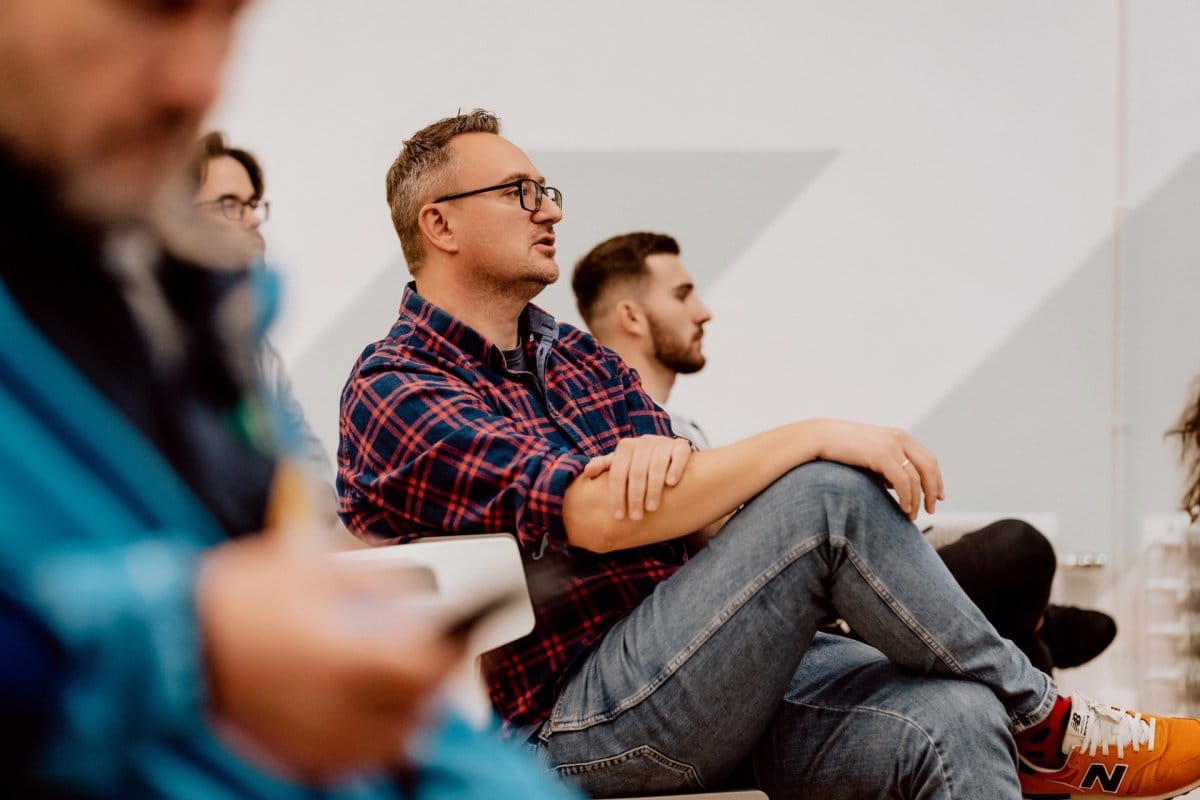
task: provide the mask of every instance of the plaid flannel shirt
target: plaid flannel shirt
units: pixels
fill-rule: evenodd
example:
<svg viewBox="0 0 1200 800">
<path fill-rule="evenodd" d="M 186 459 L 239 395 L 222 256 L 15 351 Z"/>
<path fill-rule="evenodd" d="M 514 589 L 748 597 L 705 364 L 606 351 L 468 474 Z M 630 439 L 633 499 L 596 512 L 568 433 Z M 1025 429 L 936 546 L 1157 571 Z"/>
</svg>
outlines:
<svg viewBox="0 0 1200 800">
<path fill-rule="evenodd" d="M 647 434 L 672 435 L 669 418 L 642 389 L 639 378 L 616 354 L 531 304 L 520 317 L 520 340 L 532 372 L 511 372 L 499 347 L 418 295 L 412 283 L 404 294 L 398 320 L 386 338 L 365 348 L 344 389 L 341 403 L 338 481 L 341 515 L 351 531 L 375 544 L 405 542 L 425 535 L 515 533 L 525 560 L 551 558 L 563 563 L 566 594 L 534 600 L 536 625 L 531 635 L 487 655 L 483 661 L 492 701 L 510 729 L 532 726 L 548 718 L 558 690 L 571 670 L 610 629 L 688 559 L 681 540 L 600 555 L 568 546 L 562 515 L 564 492 L 591 458 L 613 451 L 620 439 Z"/>
</svg>

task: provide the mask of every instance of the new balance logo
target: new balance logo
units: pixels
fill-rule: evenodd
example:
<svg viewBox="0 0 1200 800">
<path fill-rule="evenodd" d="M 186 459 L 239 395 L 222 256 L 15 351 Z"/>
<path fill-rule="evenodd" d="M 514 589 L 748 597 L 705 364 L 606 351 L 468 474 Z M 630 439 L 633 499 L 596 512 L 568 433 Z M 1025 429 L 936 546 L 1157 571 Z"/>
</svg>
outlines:
<svg viewBox="0 0 1200 800">
<path fill-rule="evenodd" d="M 1076 712 L 1072 714 L 1072 726 L 1078 729 L 1082 723 L 1082 719 L 1080 714 Z"/>
<path fill-rule="evenodd" d="M 1091 790 L 1098 786 L 1104 792 L 1113 793 L 1117 792 L 1126 774 L 1128 766 L 1124 764 L 1114 765 L 1110 773 L 1104 763 L 1093 763 L 1088 767 L 1080 784 L 1080 789 Z"/>
</svg>

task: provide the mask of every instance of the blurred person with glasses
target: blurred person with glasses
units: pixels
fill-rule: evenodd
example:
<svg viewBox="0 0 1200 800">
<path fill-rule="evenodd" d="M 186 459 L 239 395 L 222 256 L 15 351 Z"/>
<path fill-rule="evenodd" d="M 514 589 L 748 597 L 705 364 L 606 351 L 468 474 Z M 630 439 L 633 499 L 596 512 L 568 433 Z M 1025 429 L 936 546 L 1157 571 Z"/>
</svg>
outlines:
<svg viewBox="0 0 1200 800">
<path fill-rule="evenodd" d="M 247 267 L 264 269 L 265 241 L 260 228 L 269 219 L 270 204 L 264 200 L 265 176 L 259 160 L 250 151 L 230 145 L 222 131 L 209 131 L 198 140 L 189 167 L 189 173 L 194 187 L 193 202 L 211 224 L 213 235 L 243 252 Z M 319 485 L 314 487 L 322 518 L 340 535 L 332 540 L 335 545 L 350 541 L 337 521 L 332 462 L 319 439 L 312 430 L 294 392 L 282 358 L 268 338 L 264 337 L 260 344 L 257 360 L 259 374 L 270 397 L 277 403 L 285 440 L 293 445 L 299 462 Z"/>
<path fill-rule="evenodd" d="M 200 138 L 189 169 L 196 187 L 193 200 L 196 208 L 209 212 L 210 218 L 223 225 L 232 234 L 245 236 L 247 250 L 256 261 L 261 261 L 265 250 L 265 243 L 259 228 L 269 218 L 270 204 L 262 198 L 265 187 L 263 171 L 257 159 L 246 150 L 230 146 L 221 131 L 210 131 Z"/>
</svg>

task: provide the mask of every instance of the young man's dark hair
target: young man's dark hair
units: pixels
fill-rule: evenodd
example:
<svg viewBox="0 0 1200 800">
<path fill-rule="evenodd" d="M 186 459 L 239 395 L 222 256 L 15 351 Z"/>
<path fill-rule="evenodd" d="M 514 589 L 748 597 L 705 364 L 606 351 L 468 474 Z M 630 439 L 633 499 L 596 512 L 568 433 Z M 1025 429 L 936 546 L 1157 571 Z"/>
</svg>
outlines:
<svg viewBox="0 0 1200 800">
<path fill-rule="evenodd" d="M 679 255 L 681 251 L 677 241 L 669 235 L 649 232 L 635 232 L 613 237 L 593 247 L 577 264 L 573 273 L 572 286 L 579 312 L 590 328 L 600 309 L 606 289 L 617 283 L 640 279 L 647 274 L 645 259 L 649 256 L 657 254 Z"/>
<path fill-rule="evenodd" d="M 198 187 L 204 182 L 210 162 L 217 157 L 227 156 L 236 160 L 245 168 L 254 190 L 253 200 L 258 200 L 263 197 L 265 190 L 265 182 L 262 168 L 257 159 L 249 152 L 243 149 L 230 146 L 223 132 L 214 130 L 207 133 L 198 140 L 194 156 L 189 164 L 189 175 L 194 187 Z"/>
</svg>

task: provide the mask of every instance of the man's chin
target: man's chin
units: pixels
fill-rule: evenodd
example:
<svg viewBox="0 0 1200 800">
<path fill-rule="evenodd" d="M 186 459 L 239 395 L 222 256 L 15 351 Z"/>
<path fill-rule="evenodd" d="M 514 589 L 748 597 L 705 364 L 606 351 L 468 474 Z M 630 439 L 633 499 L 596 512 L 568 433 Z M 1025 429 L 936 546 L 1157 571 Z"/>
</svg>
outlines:
<svg viewBox="0 0 1200 800">
<path fill-rule="evenodd" d="M 85 221 L 103 226 L 144 222 L 152 216 L 159 187 L 127 183 L 108 183 L 91 177 L 81 180 L 75 180 L 64 186 L 60 198 L 67 211 Z"/>
<path fill-rule="evenodd" d="M 147 221 L 153 214 L 157 205 L 161 200 L 165 184 L 163 171 L 154 172 L 105 169 L 98 169 L 74 173 L 61 186 L 60 199 L 68 211 L 94 224 L 105 225 Z"/>
<path fill-rule="evenodd" d="M 552 258 L 549 261 L 531 265 L 525 276 L 527 281 L 538 284 L 542 289 L 553 284 L 559 279 L 560 272 L 556 262 Z"/>
<path fill-rule="evenodd" d="M 656 348 L 655 356 L 656 360 L 677 374 L 693 374 L 702 370 L 707 362 L 704 354 L 675 350 L 664 350 L 660 348 Z"/>
</svg>

